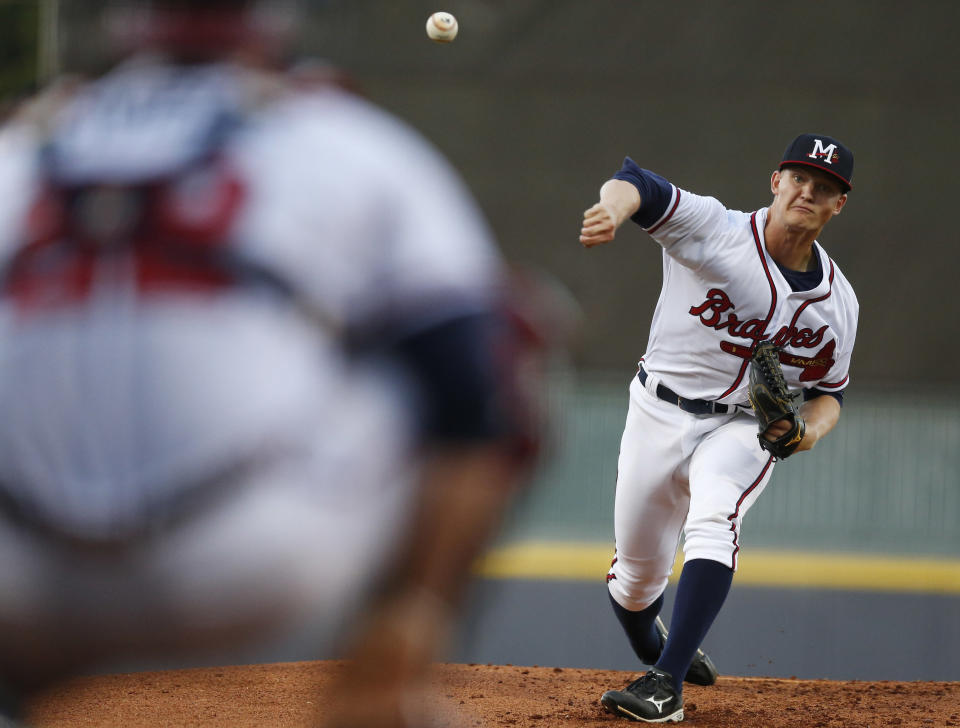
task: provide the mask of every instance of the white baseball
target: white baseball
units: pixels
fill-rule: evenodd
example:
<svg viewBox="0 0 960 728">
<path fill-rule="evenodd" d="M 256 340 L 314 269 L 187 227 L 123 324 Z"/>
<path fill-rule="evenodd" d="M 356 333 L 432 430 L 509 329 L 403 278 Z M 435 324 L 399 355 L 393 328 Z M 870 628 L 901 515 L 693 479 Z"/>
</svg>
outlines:
<svg viewBox="0 0 960 728">
<path fill-rule="evenodd" d="M 452 41 L 456 38 L 458 31 L 458 23 L 456 19 L 452 14 L 445 12 L 436 12 L 429 17 L 426 24 L 426 31 L 429 38 L 437 42 L 444 43 L 448 43 Z"/>
</svg>

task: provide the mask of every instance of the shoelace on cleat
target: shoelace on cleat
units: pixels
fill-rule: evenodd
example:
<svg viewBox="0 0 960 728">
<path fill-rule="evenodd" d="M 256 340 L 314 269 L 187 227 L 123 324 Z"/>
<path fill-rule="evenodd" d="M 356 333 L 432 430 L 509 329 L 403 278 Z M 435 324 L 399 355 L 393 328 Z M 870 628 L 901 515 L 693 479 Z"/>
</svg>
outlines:
<svg viewBox="0 0 960 728">
<path fill-rule="evenodd" d="M 626 690 L 631 693 L 649 695 L 655 694 L 659 688 L 664 676 L 653 672 L 649 672 L 644 674 L 627 686 Z"/>
</svg>

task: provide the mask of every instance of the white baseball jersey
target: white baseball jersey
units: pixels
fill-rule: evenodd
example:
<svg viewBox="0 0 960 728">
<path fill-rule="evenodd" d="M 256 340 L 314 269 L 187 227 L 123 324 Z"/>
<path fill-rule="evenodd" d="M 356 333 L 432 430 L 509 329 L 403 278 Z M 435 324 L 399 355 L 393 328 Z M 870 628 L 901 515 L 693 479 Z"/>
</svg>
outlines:
<svg viewBox="0 0 960 728">
<path fill-rule="evenodd" d="M 42 625 L 45 635 L 72 608 L 70 641 L 103 627 L 122 641 L 137 629 L 141 638 L 173 615 L 199 627 L 231 620 L 250 626 L 275 617 L 278 603 L 311 620 L 345 610 L 393 545 L 392 534 L 402 521 L 409 447 L 416 414 L 393 378 L 349 359 L 343 338 L 390 324 L 394 336 L 435 325 L 489 305 L 501 264 L 488 228 L 456 173 L 419 135 L 365 101 L 333 88 L 307 90 L 227 64 L 175 68 L 140 58 L 81 88 L 38 124 L 27 114 L 0 134 L 0 552 L 0 622 Z M 88 562 L 82 551 L 44 546 L 3 519 L 12 513 L 69 538 L 117 540 L 159 527 L 169 534 L 125 561 Z M 49 585 L 72 583 L 69 599 L 50 600 Z M 113 603 L 99 602 L 106 584 Z"/>
<path fill-rule="evenodd" d="M 814 289 L 795 292 L 765 248 L 763 232 L 768 209 L 750 213 L 728 210 L 716 199 L 696 195 L 672 186 L 672 198 L 663 217 L 647 230 L 663 247 L 663 286 L 654 315 L 643 366 L 681 396 L 733 404 L 746 403 L 749 355 L 755 342 L 768 338 L 784 349 L 781 359 L 786 381 L 791 390 L 810 389 L 839 392 L 847 386 L 859 307 L 854 291 L 840 269 L 817 242 L 813 246 L 824 276 Z"/>
<path fill-rule="evenodd" d="M 820 272 L 798 274 L 813 288 L 795 291 L 788 278 L 798 276 L 782 270 L 766 251 L 763 233 L 768 209 L 750 213 L 729 210 L 715 199 L 691 194 L 636 166 L 629 158 L 618 177 L 645 188 L 641 196 L 649 207 L 633 216 L 663 247 L 663 285 L 652 322 L 647 349 L 641 361 L 643 378 L 633 377 L 630 388 L 630 403 L 620 449 L 615 511 L 616 558 L 607 577 L 610 593 L 621 606 L 633 610 L 645 609 L 664 592 L 682 533 L 685 560 L 710 559 L 737 570 L 743 517 L 770 481 L 776 460 L 759 446 L 757 425 L 748 403 L 749 360 L 755 342 L 769 338 L 783 349 L 780 358 L 791 391 L 816 390 L 813 396 L 840 392 L 847 386 L 859 305 L 850 284 L 818 243 L 813 244 Z M 661 396 L 660 384 L 688 400 L 704 400 L 702 414 L 693 414 Z M 717 413 L 709 402 L 729 405 Z"/>
<path fill-rule="evenodd" d="M 496 263 L 489 234 L 453 173 L 417 136 L 363 101 L 333 90 L 311 94 L 280 92 L 267 104 L 256 98 L 258 80 L 229 67 L 203 67 L 192 71 L 132 63 L 80 92 L 57 116 L 55 127 L 41 136 L 34 127 L 8 129 L 0 143 L 0 261 L 7 270 L 0 322 L 0 488 L 65 526 L 94 534 L 134 525 L 145 507 L 218 472 L 255 447 L 324 447 L 313 435 L 344 412 L 336 404 L 348 372 L 337 339 L 344 331 L 384 317 L 406 316 L 412 327 L 455 315 L 488 293 Z M 139 205 L 148 205 L 152 229 L 118 251 L 88 250 L 83 230 L 57 229 L 57 206 L 83 206 L 120 227 Z M 117 193 L 110 186 L 137 185 L 139 197 Z M 444 221 L 456 222 L 456 245 Z M 178 241 L 171 253 L 163 237 Z"/>
</svg>

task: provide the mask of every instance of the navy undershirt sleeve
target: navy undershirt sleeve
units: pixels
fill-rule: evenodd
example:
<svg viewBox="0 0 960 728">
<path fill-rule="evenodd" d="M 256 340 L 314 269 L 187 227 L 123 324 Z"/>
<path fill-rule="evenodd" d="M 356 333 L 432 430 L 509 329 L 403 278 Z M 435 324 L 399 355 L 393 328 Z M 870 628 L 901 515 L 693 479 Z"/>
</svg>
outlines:
<svg viewBox="0 0 960 728">
<path fill-rule="evenodd" d="M 843 391 L 833 392 L 826 391 L 819 389 L 813 388 L 811 389 L 805 389 L 803 395 L 804 401 L 808 401 L 824 395 L 834 397 L 842 407 L 843 405 Z"/>
<path fill-rule="evenodd" d="M 673 195 L 672 185 L 664 178 L 648 170 L 641 168 L 630 157 L 626 157 L 620 170 L 612 178 L 632 183 L 637 189 L 641 198 L 641 205 L 639 210 L 630 218 L 636 223 L 645 228 L 653 226 L 665 213 Z"/>
<path fill-rule="evenodd" d="M 498 340 L 504 322 L 495 313 L 486 313 L 460 317 L 404 337 L 396 343 L 395 351 L 415 381 L 420 407 L 422 434 L 427 440 L 444 442 L 457 441 L 461 442 L 491 440 L 510 434 L 511 424 L 501 405 L 497 376 L 500 369 L 495 359 L 499 349 Z"/>
</svg>

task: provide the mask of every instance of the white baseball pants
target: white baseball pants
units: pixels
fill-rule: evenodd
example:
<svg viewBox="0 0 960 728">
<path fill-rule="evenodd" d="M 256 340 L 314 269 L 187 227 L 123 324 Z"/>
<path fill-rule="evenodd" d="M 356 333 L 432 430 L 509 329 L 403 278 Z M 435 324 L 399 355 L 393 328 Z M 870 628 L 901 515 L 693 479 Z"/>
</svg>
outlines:
<svg viewBox="0 0 960 728">
<path fill-rule="evenodd" d="M 620 450 L 615 505 L 616 556 L 607 577 L 610 593 L 623 608 L 636 611 L 651 605 L 664 590 L 673 568 L 682 533 L 684 541 L 684 559 L 712 559 L 736 570 L 742 519 L 772 477 L 774 459 L 758 445 L 756 420 L 737 407 L 725 414 L 692 415 L 655 395 L 658 378 L 649 374 L 645 387 L 635 376 L 630 387 L 630 402 Z"/>
</svg>

